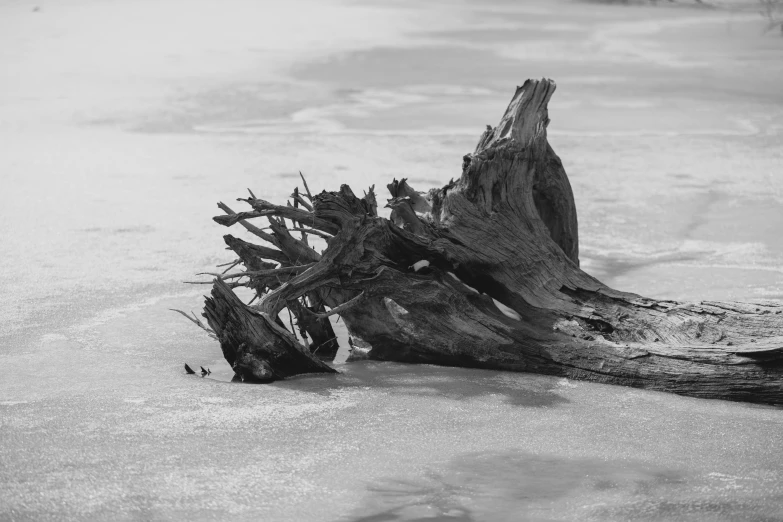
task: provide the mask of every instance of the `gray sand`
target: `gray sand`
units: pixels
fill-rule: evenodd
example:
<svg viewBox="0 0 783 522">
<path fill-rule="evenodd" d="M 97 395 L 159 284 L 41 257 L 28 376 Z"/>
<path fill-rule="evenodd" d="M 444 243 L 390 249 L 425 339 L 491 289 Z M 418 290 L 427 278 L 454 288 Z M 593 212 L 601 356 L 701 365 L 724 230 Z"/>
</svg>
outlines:
<svg viewBox="0 0 783 522">
<path fill-rule="evenodd" d="M 341 365 L 338 377 L 306 377 L 266 386 L 233 385 L 218 346 L 167 308 L 199 309 L 206 288 L 182 285 L 195 273 L 231 259 L 221 246 L 224 229 L 211 222 L 216 200 L 231 202 L 248 187 L 274 201 L 289 195 L 301 168 L 316 191 L 348 182 L 356 190 L 406 175 L 421 190 L 459 176 L 462 155 L 472 149 L 485 124 L 495 124 L 516 86 L 529 77 L 552 76 L 560 86 L 550 106 L 550 140 L 571 178 L 579 212 L 583 267 L 612 286 L 662 299 L 783 299 L 783 38 L 762 32 L 763 22 L 752 9 L 733 11 L 532 0 L 525 2 L 215 2 L 164 0 L 155 3 L 74 1 L 0 4 L 0 225 L 4 234 L 0 246 L 0 519 L 189 520 L 417 520 L 433 517 L 461 520 L 780 520 L 783 501 L 783 414 L 780 409 L 694 399 L 532 375 L 377 363 Z M 184 375 L 182 363 L 212 367 L 212 379 Z"/>
</svg>

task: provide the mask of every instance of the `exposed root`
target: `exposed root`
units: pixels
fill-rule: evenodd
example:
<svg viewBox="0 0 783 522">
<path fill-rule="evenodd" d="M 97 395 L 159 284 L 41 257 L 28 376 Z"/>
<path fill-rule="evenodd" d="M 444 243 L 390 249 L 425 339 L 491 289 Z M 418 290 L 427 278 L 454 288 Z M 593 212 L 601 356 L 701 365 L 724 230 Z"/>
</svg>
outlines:
<svg viewBox="0 0 783 522">
<path fill-rule="evenodd" d="M 578 229 L 572 190 L 561 162 L 547 141 L 548 103 L 555 90 L 554 81 L 528 81 L 517 89 L 497 128 L 488 126 L 474 152 L 463 157 L 463 175 L 436 190 L 417 192 L 404 179 L 389 183 L 391 219 L 378 218 L 374 186 L 359 199 L 346 184 L 337 191 L 313 195 L 300 172 L 305 192 L 295 188 L 288 205 L 275 205 L 253 195 L 243 200 L 253 211 L 236 213 L 221 202 L 225 214 L 212 219 L 228 227 L 238 223 L 273 247 L 254 245 L 226 234 L 224 240 L 246 268 L 241 273 L 204 273 L 214 277 L 212 296 L 207 298 L 204 314 L 220 343 L 227 361 L 243 379 L 264 382 L 300 373 L 335 371 L 318 358 L 336 352 L 336 340 L 328 318 L 339 314 L 353 339 L 361 339 L 363 355 L 375 359 L 536 372 L 704 397 L 782 404 L 783 398 L 783 304 L 701 303 L 695 304 L 658 301 L 611 289 L 579 268 Z M 231 285 L 245 285 L 256 293 L 252 307 L 242 303 L 231 290 Z M 327 240 L 327 248 L 321 255 L 307 242 L 308 234 Z M 269 233 L 247 221 L 257 217 L 268 220 Z M 290 313 L 287 328 L 280 319 L 283 309 Z M 307 348 L 296 337 L 297 327 L 302 340 L 313 339 Z M 302 240 L 290 235 L 300 231 Z"/>
</svg>

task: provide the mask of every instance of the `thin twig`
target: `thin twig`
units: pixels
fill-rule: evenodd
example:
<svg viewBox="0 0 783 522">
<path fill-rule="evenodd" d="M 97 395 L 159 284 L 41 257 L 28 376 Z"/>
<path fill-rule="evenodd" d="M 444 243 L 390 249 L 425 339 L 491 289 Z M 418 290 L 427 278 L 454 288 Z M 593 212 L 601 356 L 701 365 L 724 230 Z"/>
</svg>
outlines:
<svg viewBox="0 0 783 522">
<path fill-rule="evenodd" d="M 313 198 L 306 181 L 301 171 L 299 171 L 300 176 L 303 182 L 305 190 L 306 190 L 308 198 L 313 202 Z"/>
<path fill-rule="evenodd" d="M 243 272 L 226 275 L 221 274 L 213 272 L 204 272 L 194 274 L 196 275 L 205 275 L 212 276 L 218 279 L 222 280 L 226 280 L 244 277 L 244 276 L 249 275 L 247 271 Z"/>
<path fill-rule="evenodd" d="M 330 338 L 323 342 L 319 344 L 316 348 L 312 349 L 311 353 L 314 355 L 319 349 L 328 343 L 337 339 L 336 335 L 335 337 Z"/>
<path fill-rule="evenodd" d="M 260 228 L 244 220 L 240 220 L 238 223 L 250 232 L 264 240 L 276 246 L 279 246 L 276 238 L 272 235 L 266 233 Z M 220 201 L 217 206 L 222 209 L 227 215 L 235 215 L 236 213 L 229 207 Z"/>
<path fill-rule="evenodd" d="M 263 276 L 278 275 L 282 273 L 293 273 L 306 270 L 316 265 L 316 263 L 315 262 L 307 264 L 285 267 L 281 267 L 269 270 L 253 271 L 246 271 L 238 273 L 226 275 L 219 274 L 212 272 L 206 272 L 198 273 L 195 275 L 209 275 L 222 280 L 230 279 L 247 276 Z"/>
<path fill-rule="evenodd" d="M 183 281 L 184 284 L 205 285 L 210 285 L 214 284 L 214 281 Z M 249 285 L 245 283 L 235 282 L 229 282 L 226 284 L 230 287 L 228 288 L 246 287 Z M 220 277 L 217 278 L 222 279 Z"/>
<path fill-rule="evenodd" d="M 331 233 L 337 233 L 339 230 L 339 226 L 322 218 L 316 217 L 315 214 L 304 209 L 296 209 L 291 206 L 281 205 L 275 205 L 259 199 L 254 200 L 243 198 L 239 198 L 236 200 L 246 202 L 252 205 L 253 211 L 231 215 L 231 219 L 224 220 L 218 218 L 218 222 L 226 226 L 242 220 L 260 217 L 267 217 L 274 216 L 279 218 L 283 218 L 298 222 Z"/>
<path fill-rule="evenodd" d="M 193 312 L 191 311 L 192 317 L 183 311 L 176 309 L 171 309 L 169 310 L 174 311 L 182 315 L 190 321 L 197 325 L 200 328 L 206 332 L 209 336 L 215 340 L 219 340 L 213 330 L 207 327 L 197 318 Z"/>
<path fill-rule="evenodd" d="M 328 240 L 333 238 L 333 236 L 323 232 L 314 229 L 308 228 L 291 228 L 290 231 L 301 231 L 303 234 L 303 240 L 305 236 L 304 233 L 316 235 L 323 238 Z M 305 242 L 306 244 L 306 239 Z"/>
<path fill-rule="evenodd" d="M 287 200 L 287 206 L 295 209 L 298 210 L 298 205 L 292 205 L 290 201 L 291 200 Z M 289 218 L 291 219 L 291 226 L 292 228 L 297 226 L 297 220 L 296 222 L 293 218 Z M 285 218 L 282 219 L 284 228 L 288 228 L 285 222 Z"/>
<path fill-rule="evenodd" d="M 227 274 L 226 273 L 237 265 L 243 261 L 240 259 L 238 259 L 235 261 L 223 271 L 221 275 Z M 225 266 L 223 265 L 218 265 L 221 266 Z"/>
<path fill-rule="evenodd" d="M 294 208 L 299 208 L 300 202 L 299 190 L 296 186 L 292 195 L 291 196 L 294 200 L 294 205 L 293 203 Z M 301 232 L 301 238 L 302 242 L 309 247 L 308 241 L 308 237 L 305 232 Z M 306 208 L 310 206 L 302 200 L 303 205 Z M 293 223 L 293 226 L 296 227 L 296 223 Z M 301 227 L 303 225 L 300 223 Z"/>
<path fill-rule="evenodd" d="M 306 308 L 310 314 L 321 319 L 326 318 L 332 315 L 338 314 L 358 304 L 360 300 L 364 297 L 365 293 L 363 290 L 360 294 L 346 302 L 338 306 L 333 308 L 327 312 L 323 313 L 319 313 L 313 312 Z"/>
<path fill-rule="evenodd" d="M 311 204 L 308 203 L 298 192 L 298 188 L 294 190 L 296 191 L 290 196 L 296 201 L 309 211 L 313 213 L 313 208 Z"/>
</svg>

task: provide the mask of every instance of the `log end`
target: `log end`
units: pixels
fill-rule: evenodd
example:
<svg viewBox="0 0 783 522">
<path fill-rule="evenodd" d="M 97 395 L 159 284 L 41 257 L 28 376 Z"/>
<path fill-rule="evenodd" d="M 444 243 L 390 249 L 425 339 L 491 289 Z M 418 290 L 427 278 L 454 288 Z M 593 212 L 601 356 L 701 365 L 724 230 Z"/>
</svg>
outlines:
<svg viewBox="0 0 783 522">
<path fill-rule="evenodd" d="M 204 315 L 219 340 L 225 358 L 235 371 L 244 381 L 265 383 L 303 373 L 338 373 L 333 368 L 313 355 L 288 332 L 265 314 L 257 312 L 244 304 L 223 280 L 215 279 L 210 297 L 205 300 Z"/>
<path fill-rule="evenodd" d="M 242 378 L 243 382 L 262 383 L 269 383 L 277 380 L 275 373 L 267 362 L 258 358 L 253 355 L 252 351 L 245 349 L 242 345 L 232 367 L 236 375 Z"/>
<path fill-rule="evenodd" d="M 546 129 L 549 123 L 548 110 L 548 104 L 556 88 L 555 82 L 550 79 L 533 80 L 529 78 L 523 85 L 517 88 L 513 97 L 499 123 L 494 129 L 489 126 L 481 138 L 475 152 L 478 153 L 492 147 L 512 140 L 524 147 L 529 146 L 532 142 L 546 139 Z"/>
</svg>

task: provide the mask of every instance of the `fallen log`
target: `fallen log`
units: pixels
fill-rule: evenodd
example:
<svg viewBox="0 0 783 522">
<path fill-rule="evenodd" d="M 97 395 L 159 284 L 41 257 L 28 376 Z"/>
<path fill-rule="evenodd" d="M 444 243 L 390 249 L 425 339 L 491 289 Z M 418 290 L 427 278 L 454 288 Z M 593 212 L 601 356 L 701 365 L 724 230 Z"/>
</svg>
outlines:
<svg viewBox="0 0 783 522">
<path fill-rule="evenodd" d="M 366 347 L 370 359 L 542 373 L 583 380 L 665 391 L 692 396 L 764 403 L 783 403 L 783 304 L 776 302 L 753 304 L 704 301 L 695 304 L 655 300 L 611 289 L 579 268 L 578 223 L 572 190 L 561 162 L 547 141 L 548 103 L 556 87 L 552 80 L 528 81 L 518 88 L 499 124 L 484 131 L 474 152 L 465 156 L 461 177 L 424 195 L 412 189 L 404 179 L 389 184 L 391 219 L 377 216 L 374 189 L 359 199 L 346 184 L 337 191 L 313 195 L 295 190 L 295 206 L 274 205 L 253 196 L 245 200 L 254 210 L 237 214 L 221 203 L 226 215 L 214 219 L 227 227 L 239 223 L 275 247 L 259 247 L 226 235 L 226 242 L 247 268 L 247 284 L 260 297 L 255 305 L 243 304 L 226 283 L 227 276 L 217 277 L 203 314 L 220 341 L 226 359 L 242 378 L 265 382 L 295 374 L 335 371 L 311 353 L 318 346 L 298 340 L 279 318 L 282 311 L 290 309 L 302 332 L 315 331 L 312 320 L 326 321 L 327 307 L 341 316 L 354 341 Z M 308 231 L 326 240 L 327 248 L 320 254 L 306 241 Z M 266 217 L 271 233 L 265 232 L 245 220 Z M 291 235 L 292 229 L 302 232 L 302 240 Z"/>
</svg>

